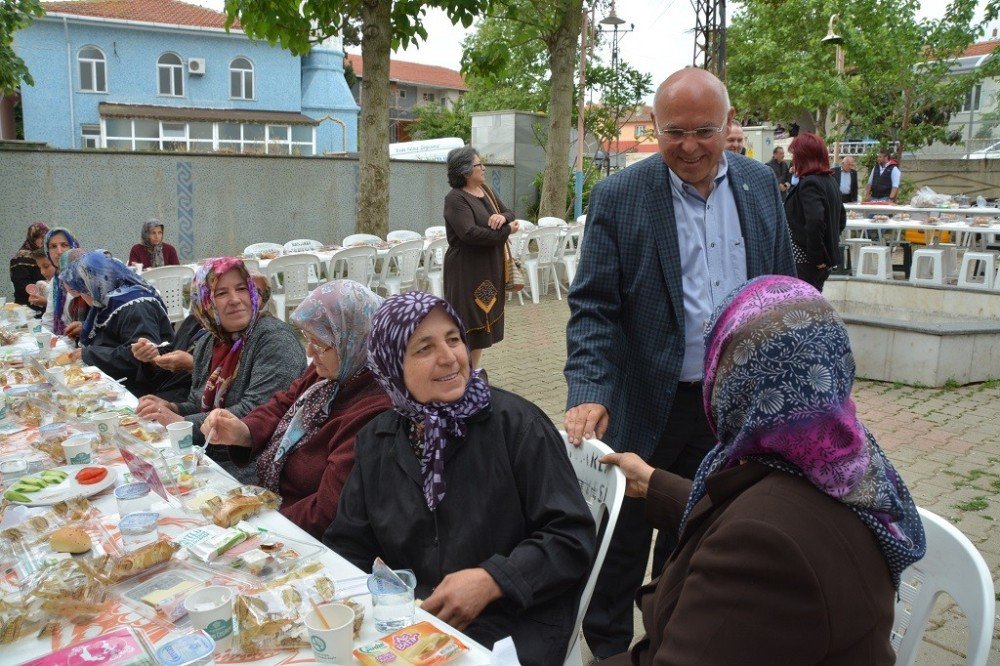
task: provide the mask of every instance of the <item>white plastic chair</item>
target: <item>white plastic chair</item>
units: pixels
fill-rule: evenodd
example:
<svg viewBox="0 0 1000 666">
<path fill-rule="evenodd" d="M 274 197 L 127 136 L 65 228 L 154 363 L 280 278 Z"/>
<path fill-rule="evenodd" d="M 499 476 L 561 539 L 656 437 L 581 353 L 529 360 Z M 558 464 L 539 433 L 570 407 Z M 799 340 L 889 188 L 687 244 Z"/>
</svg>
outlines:
<svg viewBox="0 0 1000 666">
<path fill-rule="evenodd" d="M 565 234 L 560 242 L 559 249 L 556 256 L 556 263 L 563 266 L 565 270 L 567 279 L 567 284 L 571 286 L 574 278 L 579 256 L 580 246 L 583 237 L 584 225 L 575 223 L 565 228 Z"/>
<path fill-rule="evenodd" d="M 375 286 L 384 290 L 391 296 L 415 287 L 417 273 L 424 250 L 424 239 L 421 237 L 415 240 L 405 241 L 390 248 L 382 260 L 381 274 Z"/>
<path fill-rule="evenodd" d="M 580 224 L 582 225 L 586 223 L 587 214 L 583 214 L 579 216 L 578 216 L 575 221 L 576 224 Z"/>
<path fill-rule="evenodd" d="M 280 255 L 284 250 L 284 246 L 278 243 L 263 242 L 250 245 L 243 249 L 243 255 L 248 256 L 259 257 L 262 252 L 275 252 Z"/>
<path fill-rule="evenodd" d="M 556 269 L 555 258 L 559 248 L 561 229 L 557 227 L 539 227 L 526 234 L 522 241 L 521 257 L 528 279 L 533 303 L 539 304 L 540 287 L 547 286 L 550 282 L 555 285 L 557 297 L 561 301 L 561 290 Z M 536 242 L 537 250 L 533 251 L 530 246 L 532 242 Z M 544 275 L 544 281 L 539 277 Z"/>
<path fill-rule="evenodd" d="M 895 613 L 891 643 L 897 654 L 896 665 L 911 666 L 914 662 L 936 598 L 946 592 L 961 607 L 967 618 L 969 629 L 966 663 L 972 666 L 986 665 L 989 654 L 994 624 L 995 594 L 991 573 L 982 556 L 966 536 L 947 520 L 927 510 L 918 507 L 927 542 L 926 556 L 903 571 Z"/>
<path fill-rule="evenodd" d="M 377 252 L 376 248 L 368 245 L 341 249 L 332 256 L 329 264 L 328 275 L 330 279 L 349 279 L 370 287 L 376 276 L 375 267 Z"/>
<path fill-rule="evenodd" d="M 185 287 L 190 285 L 195 275 L 195 270 L 188 266 L 164 266 L 143 271 L 142 277 L 149 283 L 156 288 L 167 307 L 168 319 L 173 323 L 181 321 L 187 317 L 188 309 L 184 307 L 183 291 Z"/>
<path fill-rule="evenodd" d="M 624 475 L 617 466 L 597 463 L 598 459 L 614 451 L 598 439 L 585 439 L 579 447 L 569 444 L 565 431 L 560 431 L 566 446 L 570 460 L 578 479 L 581 490 L 593 516 L 598 533 L 599 543 L 595 559 L 582 594 L 574 628 L 567 651 L 565 666 L 581 666 L 583 662 L 579 638 L 580 628 L 594 591 L 595 585 L 609 546 L 624 498 L 626 481 Z M 607 519 L 602 533 L 601 524 L 606 514 Z"/>
<path fill-rule="evenodd" d="M 310 291 L 309 277 L 312 270 L 318 275 L 322 265 L 320 258 L 313 254 L 301 253 L 278 257 L 272 260 L 264 270 L 265 274 L 275 287 L 271 297 L 277 311 L 277 315 L 282 321 L 286 321 L 286 310 L 297 305 L 303 301 Z"/>
<path fill-rule="evenodd" d="M 426 238 L 441 238 L 446 236 L 447 230 L 445 226 L 441 225 L 442 226 L 431 226 L 426 228 L 424 234 Z"/>
<path fill-rule="evenodd" d="M 519 223 L 519 232 L 526 233 L 537 228 L 536 224 L 528 220 L 522 219 L 516 219 L 515 221 Z"/>
<path fill-rule="evenodd" d="M 309 239 L 296 239 L 285 243 L 283 247 L 284 254 L 290 253 L 313 252 L 319 251 L 323 245 L 320 241 Z"/>
<path fill-rule="evenodd" d="M 346 248 L 356 247 L 365 245 L 376 246 L 384 241 L 376 235 L 359 233 L 350 235 L 344 238 L 342 244 Z"/>
<path fill-rule="evenodd" d="M 396 230 L 388 232 L 386 240 L 391 243 L 396 242 L 415 240 L 424 238 L 425 237 L 416 231 L 406 230 Z"/>
<path fill-rule="evenodd" d="M 568 224 L 562 219 L 557 217 L 547 216 L 538 218 L 537 227 L 563 227 Z"/>
<path fill-rule="evenodd" d="M 423 258 L 422 277 L 427 281 L 431 293 L 443 299 L 443 274 L 444 270 L 443 263 L 444 254 L 448 247 L 448 242 L 446 238 L 438 238 L 430 243 L 424 251 Z"/>
<path fill-rule="evenodd" d="M 244 265 L 249 272 L 253 272 L 260 273 L 260 261 L 256 259 L 242 259 Z"/>
</svg>

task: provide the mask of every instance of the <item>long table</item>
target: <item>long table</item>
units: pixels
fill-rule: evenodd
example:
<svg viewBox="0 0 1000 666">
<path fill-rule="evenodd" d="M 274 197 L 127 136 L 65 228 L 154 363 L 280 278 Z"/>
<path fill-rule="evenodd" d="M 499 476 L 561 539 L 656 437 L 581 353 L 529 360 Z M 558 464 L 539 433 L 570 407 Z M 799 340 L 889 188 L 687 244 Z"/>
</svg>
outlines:
<svg viewBox="0 0 1000 666">
<path fill-rule="evenodd" d="M 155 646 L 191 630 L 177 628 L 140 610 L 123 600 L 119 600 L 107 611 L 85 626 L 63 624 L 48 638 L 27 636 L 11 644 L 0 647 L 0 664 L 14 664 L 42 656 L 87 638 L 92 638 L 120 626 L 130 626 L 141 631 L 149 644 Z M 349 594 L 363 589 L 364 572 L 328 548 L 276 511 L 267 511 L 247 520 L 250 524 L 286 538 L 316 547 L 320 552 L 312 558 L 319 561 L 330 578 L 343 584 Z M 275 666 L 282 664 L 313 663 L 314 659 L 311 649 L 289 650 L 273 650 L 249 656 L 237 654 L 223 645 L 217 647 L 216 663 L 237 663 Z M 172 536 L 208 521 L 185 510 L 177 498 L 172 497 L 152 507 L 161 514 L 158 528 L 161 536 Z M 458 638 L 469 647 L 469 651 L 453 663 L 463 666 L 490 664 L 490 651 L 441 621 L 418 608 L 416 614 L 416 621 L 426 620 Z M 34 450 L 29 444 L 37 435 L 36 429 L 29 429 L 15 434 L 0 436 L 0 459 Z M 100 520 L 106 523 L 109 534 L 115 536 L 118 515 L 112 487 L 89 499 L 100 512 Z M 364 592 L 351 598 L 365 606 L 365 619 L 356 645 L 362 645 L 378 638 L 382 634 L 374 628 L 370 596 Z M 117 447 L 97 452 L 95 462 L 113 468 L 117 474 L 116 486 L 124 482 L 128 470 Z M 213 488 L 234 487 L 239 483 L 206 458 L 207 464 L 199 468 L 199 472 Z M 121 399 L 114 403 L 114 408 L 135 407 L 137 400 L 123 389 Z M 34 343 L 33 339 L 25 338 L 26 349 Z M 105 375 L 103 381 L 112 381 Z"/>
</svg>

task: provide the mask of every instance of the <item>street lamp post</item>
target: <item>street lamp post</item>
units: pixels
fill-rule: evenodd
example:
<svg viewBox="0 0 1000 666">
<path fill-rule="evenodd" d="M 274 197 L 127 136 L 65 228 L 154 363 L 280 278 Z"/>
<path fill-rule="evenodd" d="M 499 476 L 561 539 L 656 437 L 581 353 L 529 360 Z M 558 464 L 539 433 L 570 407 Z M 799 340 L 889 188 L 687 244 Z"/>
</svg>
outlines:
<svg viewBox="0 0 1000 666">
<path fill-rule="evenodd" d="M 833 14 L 829 20 L 827 35 L 822 39 L 822 43 L 835 45 L 835 55 L 836 69 L 838 80 L 843 80 L 844 67 L 843 38 L 835 32 L 835 27 L 839 19 L 839 14 Z M 843 120 L 842 116 L 843 104 L 842 100 L 838 99 L 834 125 L 834 130 L 837 136 L 834 145 L 834 151 L 833 160 L 834 164 L 838 164 L 840 159 L 841 138 L 840 133 Z"/>
<path fill-rule="evenodd" d="M 610 29 L 612 38 L 611 43 L 611 58 L 613 85 L 618 86 L 619 43 L 624 36 L 634 30 L 634 24 L 629 24 L 629 29 L 619 29 L 626 22 L 617 16 L 615 2 L 612 0 L 610 14 L 599 22 L 598 30 L 604 32 L 607 25 Z M 618 118 L 616 114 L 615 160 L 617 164 L 620 158 L 620 133 L 621 129 L 617 124 Z M 607 166 L 610 174 L 610 159 Z M 610 146 L 606 152 L 610 152 Z"/>
</svg>

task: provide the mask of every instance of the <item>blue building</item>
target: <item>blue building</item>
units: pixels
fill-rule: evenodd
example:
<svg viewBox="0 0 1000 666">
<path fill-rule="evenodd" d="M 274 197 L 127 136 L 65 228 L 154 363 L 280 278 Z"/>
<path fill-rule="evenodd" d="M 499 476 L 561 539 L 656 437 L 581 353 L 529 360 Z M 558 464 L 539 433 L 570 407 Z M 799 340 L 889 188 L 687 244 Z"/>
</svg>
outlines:
<svg viewBox="0 0 1000 666">
<path fill-rule="evenodd" d="M 43 3 L 47 13 L 16 35 L 14 46 L 35 80 L 35 86 L 21 85 L 25 139 L 67 149 L 94 148 L 307 155 L 356 152 L 358 108 L 344 77 L 344 51 L 339 41 L 316 46 L 308 56 L 296 57 L 281 48 L 250 40 L 236 25 L 226 33 L 224 14 L 175 0 L 83 0 Z"/>
</svg>

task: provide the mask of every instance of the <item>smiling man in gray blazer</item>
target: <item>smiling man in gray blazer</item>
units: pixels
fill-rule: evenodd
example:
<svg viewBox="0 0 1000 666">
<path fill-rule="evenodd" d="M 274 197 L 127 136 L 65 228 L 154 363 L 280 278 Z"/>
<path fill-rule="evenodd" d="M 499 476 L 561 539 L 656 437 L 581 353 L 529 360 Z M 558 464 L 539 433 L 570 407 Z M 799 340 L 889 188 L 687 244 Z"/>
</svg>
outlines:
<svg viewBox="0 0 1000 666">
<path fill-rule="evenodd" d="M 748 279 L 764 274 L 796 275 L 781 198 L 771 169 L 760 163 L 723 149 L 734 114 L 724 84 L 705 70 L 688 68 L 667 77 L 656 93 L 652 118 L 662 158 L 652 156 L 600 182 L 591 194 L 579 268 L 569 294 L 571 314 L 567 329 L 568 357 L 564 372 L 569 388 L 565 427 L 574 444 L 585 436 L 601 438 L 617 452 L 637 452 L 652 465 L 691 478 L 715 440 L 704 414 L 701 388 L 704 326 L 716 306 L 733 290 Z M 632 601 L 646 568 L 651 536 L 641 503 L 627 497 L 584 624 L 584 634 L 594 655 L 600 659 L 629 649 L 633 632 Z M 655 577 L 676 541 L 676 534 L 659 534 L 653 571 Z"/>
</svg>

